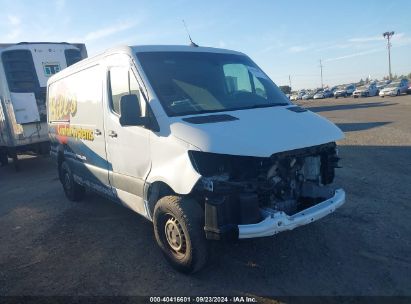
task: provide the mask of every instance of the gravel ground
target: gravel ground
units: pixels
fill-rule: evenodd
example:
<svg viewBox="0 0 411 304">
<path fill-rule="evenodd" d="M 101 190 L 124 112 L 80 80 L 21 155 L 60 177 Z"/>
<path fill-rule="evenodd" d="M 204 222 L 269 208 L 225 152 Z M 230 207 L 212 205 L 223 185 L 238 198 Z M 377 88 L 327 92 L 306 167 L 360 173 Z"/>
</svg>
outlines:
<svg viewBox="0 0 411 304">
<path fill-rule="evenodd" d="M 411 187 L 411 95 L 384 99 L 377 97 L 357 99 L 349 98 L 303 101 L 304 106 L 336 122 L 346 133 L 346 138 L 339 143 L 343 169 L 338 169 L 336 182 L 347 191 L 347 203 L 333 214 L 315 223 L 269 238 L 244 241 L 232 244 L 214 243 L 210 263 L 202 272 L 189 276 L 174 271 L 163 258 L 155 242 L 151 223 L 128 210 L 91 193 L 81 203 L 73 203 L 65 199 L 54 164 L 48 157 L 23 156 L 21 160 L 21 172 L 15 173 L 12 166 L 0 168 L 0 295 L 209 295 L 216 294 L 273 296 L 302 295 L 411 295 L 411 211 L 410 207 Z"/>
</svg>

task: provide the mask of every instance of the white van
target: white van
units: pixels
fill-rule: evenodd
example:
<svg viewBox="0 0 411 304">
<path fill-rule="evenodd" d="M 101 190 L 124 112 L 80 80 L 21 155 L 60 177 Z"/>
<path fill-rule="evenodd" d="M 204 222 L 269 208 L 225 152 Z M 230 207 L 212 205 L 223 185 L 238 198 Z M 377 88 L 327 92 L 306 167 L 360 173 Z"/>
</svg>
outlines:
<svg viewBox="0 0 411 304">
<path fill-rule="evenodd" d="M 318 115 L 292 104 L 262 70 L 247 55 L 229 50 L 188 46 L 135 46 L 113 49 L 95 57 L 83 60 L 55 75 L 48 82 L 48 120 L 52 154 L 56 157 L 60 179 L 67 197 L 72 200 L 80 200 L 88 188 L 124 205 L 152 221 L 157 242 L 169 262 L 180 271 L 193 272 L 200 269 L 206 261 L 208 240 L 244 239 L 269 236 L 313 222 L 329 214 L 345 202 L 345 192 L 332 185 L 338 161 L 336 141 L 343 138 L 343 133 L 332 123 Z"/>
<path fill-rule="evenodd" d="M 48 132 L 46 114 L 46 87 L 48 78 L 63 69 L 86 57 L 87 52 L 84 44 L 77 44 L 49 42 L 23 42 L 14 44 L 0 44 L 0 161 L 2 165 L 7 165 L 9 156 L 14 159 L 14 164 L 17 168 L 17 153 L 31 151 L 48 154 Z"/>
</svg>

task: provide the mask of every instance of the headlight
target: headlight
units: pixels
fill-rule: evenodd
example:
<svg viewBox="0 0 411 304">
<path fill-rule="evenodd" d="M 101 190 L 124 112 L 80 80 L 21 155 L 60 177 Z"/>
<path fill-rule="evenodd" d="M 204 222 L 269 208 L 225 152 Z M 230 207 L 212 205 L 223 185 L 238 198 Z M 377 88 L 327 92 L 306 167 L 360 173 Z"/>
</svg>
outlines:
<svg viewBox="0 0 411 304">
<path fill-rule="evenodd" d="M 223 154 L 195 151 L 189 150 L 189 157 L 194 168 L 197 172 L 203 176 L 208 177 L 224 173 L 228 171 L 230 160 L 233 156 Z"/>
<path fill-rule="evenodd" d="M 265 158 L 224 154 L 195 151 L 190 150 L 188 153 L 193 167 L 198 173 L 204 177 L 214 177 L 219 176 L 222 178 L 226 178 L 226 176 L 234 177 L 246 174 L 250 174 L 252 176 L 257 176 L 259 172 L 254 172 L 262 162 L 270 158 Z"/>
</svg>

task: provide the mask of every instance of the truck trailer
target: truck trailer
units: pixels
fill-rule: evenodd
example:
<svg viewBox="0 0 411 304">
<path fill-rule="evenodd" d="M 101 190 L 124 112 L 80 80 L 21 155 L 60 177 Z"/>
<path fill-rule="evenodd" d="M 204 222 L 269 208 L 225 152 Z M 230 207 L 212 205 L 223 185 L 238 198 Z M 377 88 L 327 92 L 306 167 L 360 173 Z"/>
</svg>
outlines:
<svg viewBox="0 0 411 304">
<path fill-rule="evenodd" d="M 7 165 L 9 157 L 13 159 L 16 170 L 18 167 L 17 154 L 30 151 L 41 154 L 48 153 L 49 148 L 48 137 L 46 103 L 46 85 L 49 77 L 67 67 L 87 57 L 87 51 L 85 45 L 76 43 L 32 42 L 22 42 L 13 44 L 0 44 L 0 165 Z"/>
</svg>

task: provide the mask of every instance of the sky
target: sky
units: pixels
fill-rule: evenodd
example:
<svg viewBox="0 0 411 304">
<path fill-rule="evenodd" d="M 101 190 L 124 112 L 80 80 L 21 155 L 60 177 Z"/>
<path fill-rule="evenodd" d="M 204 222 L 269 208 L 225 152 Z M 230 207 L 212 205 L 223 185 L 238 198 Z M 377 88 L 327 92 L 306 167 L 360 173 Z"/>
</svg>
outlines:
<svg viewBox="0 0 411 304">
<path fill-rule="evenodd" d="M 369 76 L 374 79 L 380 79 L 388 74 L 388 59 L 386 43 L 381 33 L 394 30 L 391 52 L 393 74 L 411 74 L 411 0 L 359 0 L 355 1 L 319 0 L 306 1 L 292 0 L 267 0 L 243 1 L 221 0 L 217 1 L 175 0 L 170 1 L 112 0 L 89 1 L 81 0 L 0 0 L 0 43 L 9 43 L 25 41 L 60 41 L 85 43 L 90 57 L 108 48 L 120 45 L 169 44 L 189 44 L 182 20 L 184 19 L 194 41 L 201 46 L 206 46 L 231 49 L 246 53 L 266 72 L 277 85 L 288 85 L 290 77 L 293 89 L 321 87 L 320 60 L 322 60 L 324 85 L 330 86 L 358 81 Z"/>
</svg>

